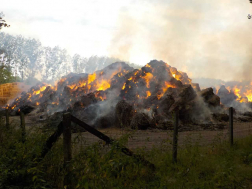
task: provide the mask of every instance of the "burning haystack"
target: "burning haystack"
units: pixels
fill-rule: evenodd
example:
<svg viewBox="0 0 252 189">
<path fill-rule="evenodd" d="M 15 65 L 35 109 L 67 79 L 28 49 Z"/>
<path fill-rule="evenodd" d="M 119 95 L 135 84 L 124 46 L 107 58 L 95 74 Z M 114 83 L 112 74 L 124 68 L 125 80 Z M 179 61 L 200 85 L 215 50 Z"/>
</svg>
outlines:
<svg viewBox="0 0 252 189">
<path fill-rule="evenodd" d="M 56 112 L 64 112 L 68 111 L 87 123 L 96 127 L 107 127 L 111 126 L 120 127 L 128 127 L 140 129 L 155 128 L 160 128 L 164 129 L 171 128 L 174 111 L 179 111 L 180 119 L 183 124 L 206 123 L 212 123 L 214 120 L 212 114 L 221 109 L 220 104 L 220 98 L 214 94 L 213 89 L 209 88 L 201 91 L 198 84 L 193 84 L 187 74 L 178 70 L 162 61 L 153 60 L 140 69 L 134 69 L 125 63 L 121 62 L 114 63 L 103 69 L 90 74 L 70 74 L 60 79 L 55 86 L 40 83 L 30 89 L 27 93 L 23 93 L 20 97 L 16 98 L 9 108 L 12 110 L 12 114 L 17 114 L 21 110 L 29 113 L 34 107 L 38 111 L 43 112 L 50 116 Z"/>
</svg>

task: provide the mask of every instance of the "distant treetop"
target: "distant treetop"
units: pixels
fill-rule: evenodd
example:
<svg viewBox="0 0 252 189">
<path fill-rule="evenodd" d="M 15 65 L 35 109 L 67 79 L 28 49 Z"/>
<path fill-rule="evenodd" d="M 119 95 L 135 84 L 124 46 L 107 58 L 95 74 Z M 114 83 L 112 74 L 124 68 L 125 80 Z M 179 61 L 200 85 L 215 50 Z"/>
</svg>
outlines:
<svg viewBox="0 0 252 189">
<path fill-rule="evenodd" d="M 7 27 L 11 26 L 7 24 L 5 20 L 3 20 L 4 15 L 1 11 L 0 13 L 0 31 L 3 27 Z"/>
</svg>

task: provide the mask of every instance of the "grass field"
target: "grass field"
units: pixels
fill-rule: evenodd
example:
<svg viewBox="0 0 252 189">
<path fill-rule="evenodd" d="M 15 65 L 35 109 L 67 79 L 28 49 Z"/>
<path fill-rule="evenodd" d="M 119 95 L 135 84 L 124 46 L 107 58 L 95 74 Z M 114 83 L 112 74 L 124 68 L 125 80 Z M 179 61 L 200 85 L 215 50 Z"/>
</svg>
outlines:
<svg viewBox="0 0 252 189">
<path fill-rule="evenodd" d="M 30 125 L 27 129 L 27 140 L 22 144 L 21 135 L 21 131 L 13 126 L 8 131 L 1 125 L 0 148 L 0 188 L 64 188 L 62 180 L 66 174 L 73 180 L 74 188 L 252 188 L 252 135 L 250 135 L 250 125 L 247 129 L 245 125 L 238 127 L 246 133 L 246 135 L 237 135 L 234 146 L 231 148 L 225 138 L 225 132 L 213 131 L 191 132 L 191 134 L 179 133 L 180 136 L 179 141 L 178 160 L 177 164 L 173 164 L 172 161 L 170 133 L 165 131 L 137 131 L 131 132 L 112 129 L 103 131 L 114 138 L 118 139 L 120 143 L 129 147 L 155 165 L 156 169 L 154 170 L 142 163 L 135 160 L 131 157 L 125 155 L 115 146 L 108 146 L 92 137 L 88 138 L 88 133 L 78 133 L 74 134 L 72 143 L 73 149 L 73 159 L 69 164 L 72 168 L 71 173 L 66 173 L 63 164 L 63 159 L 62 138 L 58 141 L 44 159 L 40 161 L 39 157 L 44 143 L 52 131 L 41 132 L 41 130 Z M 210 137 L 211 133 L 214 137 L 209 140 L 203 139 L 207 136 Z M 214 132 L 218 133 L 213 135 Z"/>
</svg>

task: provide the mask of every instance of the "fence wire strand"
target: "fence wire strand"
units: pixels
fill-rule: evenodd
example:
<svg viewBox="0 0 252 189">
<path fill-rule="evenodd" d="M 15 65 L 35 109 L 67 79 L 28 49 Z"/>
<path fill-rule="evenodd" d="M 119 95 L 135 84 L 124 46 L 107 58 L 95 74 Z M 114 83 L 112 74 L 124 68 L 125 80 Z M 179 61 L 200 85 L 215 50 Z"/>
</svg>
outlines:
<svg viewBox="0 0 252 189">
<path fill-rule="evenodd" d="M 124 137 L 128 138 L 123 142 L 125 146 L 132 150 L 138 148 L 143 148 L 149 150 L 156 146 L 157 147 L 163 144 L 171 147 L 172 143 L 173 131 L 171 130 L 150 129 L 144 130 L 133 130 L 129 128 L 115 128 L 113 127 L 105 129 L 97 129 L 101 132 L 113 139 L 119 140 Z M 191 125 L 192 130 L 186 131 L 179 131 L 178 136 L 178 147 L 182 148 L 187 145 L 190 144 L 206 145 L 214 143 L 218 143 L 229 140 L 229 122 L 223 122 L 224 127 L 223 129 L 205 128 L 199 128 L 198 124 L 196 125 Z M 95 136 L 88 132 L 78 132 L 73 134 L 72 139 L 74 145 L 78 144 L 79 148 L 85 148 L 99 142 L 101 144 L 105 143 Z M 236 139 L 248 136 L 252 134 L 252 122 L 240 122 L 234 121 L 233 125 L 233 129 L 234 143 Z M 26 116 L 26 128 L 31 131 L 28 133 L 33 133 L 33 127 L 42 127 L 43 124 L 38 122 L 34 120 L 29 119 L 29 116 Z M 10 125 L 20 125 L 20 119 L 17 115 L 17 117 L 10 117 Z M 186 126 L 186 124 L 178 123 L 181 127 L 181 125 Z"/>
</svg>

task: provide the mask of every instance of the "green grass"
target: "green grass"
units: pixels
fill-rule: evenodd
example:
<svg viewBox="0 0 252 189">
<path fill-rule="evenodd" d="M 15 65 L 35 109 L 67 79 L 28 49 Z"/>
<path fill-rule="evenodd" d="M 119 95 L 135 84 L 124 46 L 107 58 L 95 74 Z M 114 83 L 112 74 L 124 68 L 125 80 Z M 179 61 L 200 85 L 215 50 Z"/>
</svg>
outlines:
<svg viewBox="0 0 252 189">
<path fill-rule="evenodd" d="M 178 161 L 175 165 L 172 162 L 171 148 L 165 142 L 159 146 L 147 151 L 142 148 L 134 152 L 142 155 L 149 161 L 156 165 L 155 171 L 120 152 L 115 146 L 111 146 L 108 150 L 104 150 L 104 144 L 100 143 L 81 149 L 75 154 L 71 163 L 72 172 L 67 174 L 72 178 L 74 184 L 74 188 L 174 188 L 231 188 L 252 188 L 252 135 L 243 139 L 235 140 L 235 145 L 231 148 L 228 143 L 217 139 L 209 146 L 192 145 L 189 137 L 186 145 L 178 150 Z M 21 137 L 21 131 L 12 127 L 8 132 L 2 125 L 1 127 L 0 146 L 0 188 L 64 188 L 62 184 L 65 173 L 63 166 L 63 157 L 62 138 L 57 142 L 52 149 L 43 160 L 39 161 L 39 157 L 44 143 L 51 132 L 27 131 L 27 140 L 23 143 Z M 123 136 L 119 142 L 123 144 L 127 142 L 127 136 Z M 77 144 L 73 143 L 73 147 Z"/>
</svg>

